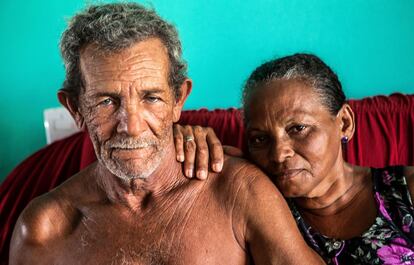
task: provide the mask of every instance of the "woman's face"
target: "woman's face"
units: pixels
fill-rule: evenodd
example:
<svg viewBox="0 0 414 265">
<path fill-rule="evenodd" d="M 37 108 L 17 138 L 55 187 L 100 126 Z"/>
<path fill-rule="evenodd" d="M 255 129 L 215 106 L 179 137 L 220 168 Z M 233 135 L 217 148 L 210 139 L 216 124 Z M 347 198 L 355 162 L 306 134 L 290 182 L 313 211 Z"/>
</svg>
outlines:
<svg viewBox="0 0 414 265">
<path fill-rule="evenodd" d="M 248 148 L 251 159 L 263 169 L 286 197 L 315 197 L 325 194 L 343 167 L 341 144 L 343 121 L 337 116 L 332 115 L 321 102 L 319 97 L 314 90 L 299 80 L 277 80 L 264 85 L 254 91 L 248 104 L 249 112 L 247 128 Z"/>
</svg>

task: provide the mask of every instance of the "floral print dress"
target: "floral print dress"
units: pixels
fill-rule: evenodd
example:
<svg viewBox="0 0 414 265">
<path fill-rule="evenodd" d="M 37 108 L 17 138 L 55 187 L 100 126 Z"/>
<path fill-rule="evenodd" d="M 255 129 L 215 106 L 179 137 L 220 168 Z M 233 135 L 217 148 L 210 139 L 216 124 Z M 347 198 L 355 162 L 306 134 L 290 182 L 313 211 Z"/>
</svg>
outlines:
<svg viewBox="0 0 414 265">
<path fill-rule="evenodd" d="M 318 233 L 304 221 L 293 202 L 289 201 L 292 212 L 301 231 L 308 244 L 323 257 L 328 264 L 366 264 L 401 265 L 414 264 L 414 229 L 413 216 L 414 210 L 406 181 L 403 172 L 403 167 L 390 167 L 382 169 L 372 169 L 374 195 L 378 209 L 378 213 L 374 223 L 369 229 L 360 236 L 346 240 L 339 240 L 327 237 Z"/>
</svg>

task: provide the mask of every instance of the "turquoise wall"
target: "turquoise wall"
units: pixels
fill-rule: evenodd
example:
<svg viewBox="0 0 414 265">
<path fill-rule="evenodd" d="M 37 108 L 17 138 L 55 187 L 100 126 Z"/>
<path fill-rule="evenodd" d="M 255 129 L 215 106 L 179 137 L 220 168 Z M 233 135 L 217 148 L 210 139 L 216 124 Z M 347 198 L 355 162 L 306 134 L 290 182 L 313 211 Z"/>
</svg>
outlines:
<svg viewBox="0 0 414 265">
<path fill-rule="evenodd" d="M 161 15 L 173 22 L 179 29 L 183 43 L 185 56 L 190 66 L 190 74 L 194 81 L 194 88 L 186 106 L 190 109 L 204 107 L 212 109 L 239 106 L 240 86 L 254 67 L 272 57 L 285 55 L 296 52 L 311 52 L 320 55 L 340 76 L 347 95 L 352 98 L 396 92 L 414 93 L 414 0 L 356 0 L 352 1 L 334 0 L 196 0 L 154 0 L 143 2 L 155 7 Z M 73 0 L 67 1 L 41 0 L 28 0 L 24 1 L 2 0 L 0 4 L 0 25 L 1 31 L 0 54 L 1 61 L 0 68 L 0 110 L 2 114 L 0 118 L 0 179 L 28 155 L 45 145 L 42 112 L 44 108 L 59 106 L 55 95 L 65 77 L 57 46 L 67 18 L 91 1 Z"/>
</svg>

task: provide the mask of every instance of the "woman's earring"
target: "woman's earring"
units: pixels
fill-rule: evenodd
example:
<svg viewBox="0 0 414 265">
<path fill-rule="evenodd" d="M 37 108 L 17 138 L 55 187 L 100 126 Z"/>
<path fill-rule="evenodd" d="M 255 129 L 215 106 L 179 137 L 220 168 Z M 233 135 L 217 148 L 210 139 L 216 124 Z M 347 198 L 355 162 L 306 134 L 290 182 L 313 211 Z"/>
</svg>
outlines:
<svg viewBox="0 0 414 265">
<path fill-rule="evenodd" d="M 343 136 L 341 139 L 341 143 L 343 144 L 347 144 L 349 140 L 347 136 Z"/>
</svg>

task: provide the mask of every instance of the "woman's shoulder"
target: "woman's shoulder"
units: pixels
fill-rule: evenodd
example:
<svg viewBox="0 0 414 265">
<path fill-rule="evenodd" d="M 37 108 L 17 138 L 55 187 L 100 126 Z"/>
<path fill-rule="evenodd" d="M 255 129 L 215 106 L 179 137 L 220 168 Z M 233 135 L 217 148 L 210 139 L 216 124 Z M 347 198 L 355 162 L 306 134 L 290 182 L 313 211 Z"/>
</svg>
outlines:
<svg viewBox="0 0 414 265">
<path fill-rule="evenodd" d="M 405 166 L 399 165 L 395 165 L 391 166 L 388 166 L 380 168 L 371 168 L 372 173 L 375 174 L 383 174 L 398 175 L 404 176 L 404 170 Z"/>
<path fill-rule="evenodd" d="M 408 179 L 406 180 L 410 179 L 414 179 L 414 166 L 405 166 L 403 168 L 405 177 Z"/>
<path fill-rule="evenodd" d="M 371 168 L 371 172 L 373 179 L 374 177 L 375 182 L 379 182 L 382 185 L 390 186 L 401 185 L 406 185 L 406 180 L 407 176 L 405 173 L 405 167 L 403 166 L 386 166 L 388 167 L 378 168 Z"/>
<path fill-rule="evenodd" d="M 414 167 L 406 166 L 389 166 L 382 168 L 373 168 L 372 173 L 374 184 L 374 190 L 385 197 L 388 197 L 388 199 L 395 199 L 402 200 L 406 203 L 411 205 L 414 197 Z"/>
<path fill-rule="evenodd" d="M 414 196 L 414 166 L 407 166 L 403 167 L 404 176 L 405 176 L 409 192 L 410 192 L 411 199 L 413 200 Z"/>
</svg>

